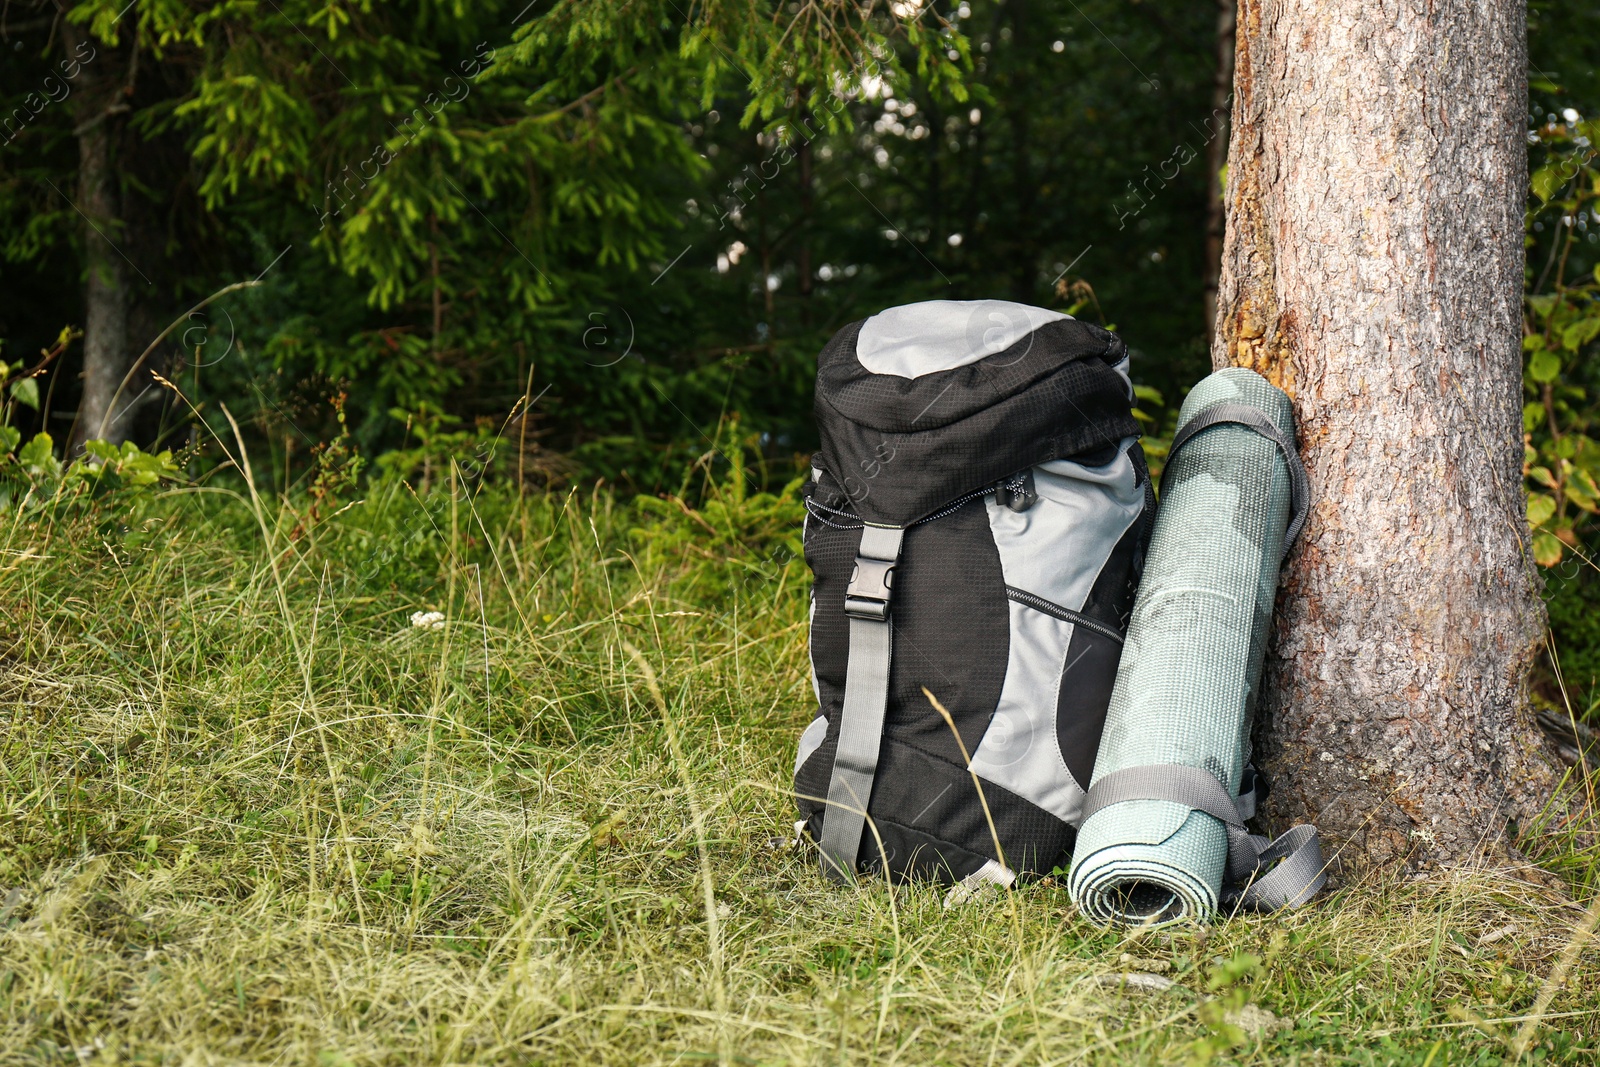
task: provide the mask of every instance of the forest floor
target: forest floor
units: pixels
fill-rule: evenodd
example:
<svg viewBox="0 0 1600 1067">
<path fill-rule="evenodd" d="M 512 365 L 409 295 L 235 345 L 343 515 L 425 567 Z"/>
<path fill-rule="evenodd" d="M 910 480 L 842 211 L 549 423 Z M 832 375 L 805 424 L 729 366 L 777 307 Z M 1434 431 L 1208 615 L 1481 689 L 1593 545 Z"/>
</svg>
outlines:
<svg viewBox="0 0 1600 1067">
<path fill-rule="evenodd" d="M 531 494 L 375 481 L 365 499 L 297 506 L 212 487 L 0 519 L 0 1063 L 501 1064 L 558 1063 L 932 1064 L 1105 1063 L 1501 1064 L 1528 1038 L 1527 1062 L 1593 1063 L 1600 1052 L 1600 948 L 1573 941 L 1584 912 L 1557 892 L 1492 872 L 1451 871 L 1339 887 L 1305 910 L 1146 934 L 1100 930 L 1078 916 L 1055 879 L 945 910 L 937 887 L 837 889 L 789 847 L 793 742 L 813 711 L 805 654 L 806 586 L 793 500 L 746 494 L 735 476 L 697 507 L 652 498 L 621 505 L 601 492 Z"/>
</svg>

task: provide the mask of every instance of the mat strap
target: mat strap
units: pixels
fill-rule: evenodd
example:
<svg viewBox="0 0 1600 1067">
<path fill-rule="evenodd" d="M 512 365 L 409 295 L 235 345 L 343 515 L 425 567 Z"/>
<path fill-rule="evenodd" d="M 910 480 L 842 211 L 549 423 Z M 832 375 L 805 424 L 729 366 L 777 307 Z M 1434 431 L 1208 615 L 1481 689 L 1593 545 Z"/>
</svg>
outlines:
<svg viewBox="0 0 1600 1067">
<path fill-rule="evenodd" d="M 1082 812 L 1085 825 L 1097 810 L 1131 800 L 1158 800 L 1181 804 L 1222 821 L 1228 835 L 1229 854 L 1224 879 L 1224 903 L 1266 911 L 1303 906 L 1326 884 L 1327 872 L 1314 826 L 1295 826 L 1275 840 L 1248 833 L 1239 803 L 1213 774 L 1197 768 L 1166 764 L 1129 767 L 1106 775 L 1090 787 Z"/>
<path fill-rule="evenodd" d="M 1174 468 L 1174 458 L 1185 443 L 1202 431 L 1220 424 L 1233 424 L 1245 426 L 1273 442 L 1284 458 L 1290 477 L 1291 501 L 1291 518 L 1284 537 L 1281 558 L 1285 558 L 1303 528 L 1309 509 L 1309 482 L 1293 436 L 1285 432 L 1264 413 L 1246 404 L 1229 401 L 1219 401 L 1203 408 L 1178 430 L 1169 448 L 1162 474 L 1161 485 L 1163 496 L 1168 473 Z"/>
</svg>

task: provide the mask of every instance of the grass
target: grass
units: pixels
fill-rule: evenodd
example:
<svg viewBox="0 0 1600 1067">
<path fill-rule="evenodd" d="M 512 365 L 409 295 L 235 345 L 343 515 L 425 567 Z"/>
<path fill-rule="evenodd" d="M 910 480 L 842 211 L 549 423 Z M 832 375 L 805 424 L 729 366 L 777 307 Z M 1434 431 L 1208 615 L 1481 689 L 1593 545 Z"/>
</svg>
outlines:
<svg viewBox="0 0 1600 1067">
<path fill-rule="evenodd" d="M 836 889 L 805 855 L 771 844 L 791 835 L 791 746 L 812 711 L 805 656 L 806 586 L 792 499 L 748 494 L 735 476 L 698 508 L 659 499 L 622 504 L 601 493 L 526 496 L 449 479 L 422 498 L 394 480 L 316 521 L 298 504 L 214 489 L 3 519 L 0 568 L 0 1064 L 882 1063 L 926 1064 L 1107 1063 L 1501 1064 L 1544 991 L 1525 1062 L 1591 1063 L 1600 1049 L 1598 954 L 1572 941 L 1580 910 L 1549 891 L 1485 871 L 1348 885 L 1303 911 L 1141 936 L 1089 926 L 1050 880 L 945 911 L 936 887 Z M 1547 983 L 1565 952 L 1570 979 Z"/>
</svg>

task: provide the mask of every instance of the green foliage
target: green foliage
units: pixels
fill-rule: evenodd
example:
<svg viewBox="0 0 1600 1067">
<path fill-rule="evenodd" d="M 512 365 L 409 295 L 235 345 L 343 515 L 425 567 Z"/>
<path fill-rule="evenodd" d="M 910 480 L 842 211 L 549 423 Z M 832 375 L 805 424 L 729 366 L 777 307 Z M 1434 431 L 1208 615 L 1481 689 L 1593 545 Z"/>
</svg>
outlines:
<svg viewBox="0 0 1600 1067">
<path fill-rule="evenodd" d="M 408 433 L 408 446 L 413 439 L 416 444 L 386 452 L 377 459 L 378 470 L 389 480 L 406 480 L 416 477 L 423 492 L 441 475 L 448 476 L 453 469 L 467 472 L 468 477 L 476 481 L 493 461 L 500 437 L 490 425 L 480 424 L 472 431 L 454 429 L 462 420 L 441 411 L 425 401 L 414 412 L 395 407 L 389 412 L 392 417 L 405 423 Z"/>
<path fill-rule="evenodd" d="M 117 447 L 99 439 L 86 442 L 83 454 L 66 464 L 55 455 L 55 442 L 49 433 L 40 431 L 27 438 L 12 420 L 20 407 L 39 409 L 38 382 L 40 374 L 82 333 L 68 327 L 60 332 L 56 345 L 34 369 L 25 372 L 21 361 L 0 364 L 0 394 L 7 398 L 0 405 L 0 515 L 18 508 L 38 509 L 82 502 L 103 503 L 113 498 L 125 502 L 165 482 L 176 480 L 181 473 L 169 450 L 149 454 L 130 441 Z"/>
<path fill-rule="evenodd" d="M 677 493 L 660 497 L 639 496 L 635 505 L 645 522 L 631 532 L 647 561 L 682 554 L 705 562 L 678 591 L 703 603 L 738 603 L 754 584 L 778 583 L 779 588 L 807 587 L 801 533 L 805 510 L 799 494 L 809 472 L 795 472 L 779 492 L 753 491 L 752 473 L 759 485 L 769 480 L 747 467 L 747 457 L 761 458 L 757 435 L 743 434 L 736 418 L 719 427 L 717 446 L 701 455 L 687 471 Z"/>
<path fill-rule="evenodd" d="M 352 437 L 367 456 L 401 445 L 405 427 L 386 412 L 431 407 L 474 425 L 532 397 L 545 444 L 587 475 L 643 492 L 666 490 L 723 419 L 737 413 L 778 468 L 815 443 L 807 410 L 816 350 L 837 327 L 889 304 L 922 298 L 995 296 L 1071 306 L 1105 320 L 1085 275 L 1120 321 L 1137 321 L 1135 373 L 1171 396 L 1205 361 L 1200 307 L 1205 145 L 1219 125 L 1202 104 L 1210 86 L 1212 13 L 1200 8 L 1161 12 L 1111 3 L 813 4 L 598 0 L 460 5 L 431 0 L 329 7 L 323 0 L 287 0 L 276 5 L 140 0 L 117 22 L 123 4 L 81 0 L 68 13 L 102 36 L 90 71 L 137 81 L 116 149 L 129 161 L 118 242 L 154 286 L 131 295 L 137 312 L 164 323 L 225 276 L 263 279 L 184 333 L 217 343 L 163 347 L 151 365 L 197 374 L 182 385 L 197 412 L 226 400 L 258 450 L 264 443 L 296 465 L 333 425 L 302 420 L 303 399 L 348 390 Z M 66 317 L 79 316 L 81 217 L 53 191 L 75 188 L 77 89 L 0 149 L 0 218 L 9 241 L 0 281 L 41 293 L 18 301 L 24 350 Z M 17 62 L 0 71 L 0 90 L 24 96 L 61 63 L 61 41 L 43 25 L 18 37 Z M 194 412 L 174 403 L 141 439 L 183 428 Z M 77 378 L 64 374 L 52 408 L 70 411 Z"/>
<path fill-rule="evenodd" d="M 53 438 L 42 431 L 23 444 L 15 427 L 0 426 L 0 514 L 18 507 L 34 509 L 84 502 L 102 502 L 111 497 L 123 502 L 164 483 L 178 480 L 182 473 L 169 450 L 149 454 L 130 441 L 118 446 L 97 439 L 86 442 L 84 454 L 66 465 L 55 456 Z"/>
<path fill-rule="evenodd" d="M 1600 617 L 1600 569 L 1569 554 L 1561 563 L 1545 569 L 1546 607 L 1561 674 L 1560 686 L 1552 676 L 1545 695 L 1560 719 L 1566 719 L 1569 699 L 1575 716 L 1594 722 L 1600 709 Z"/>
<path fill-rule="evenodd" d="M 1245 1020 L 1244 1011 L 1250 1005 L 1249 988 L 1243 981 L 1260 973 L 1262 960 L 1251 953 L 1239 953 L 1214 963 L 1206 977 L 1205 988 L 1214 995 L 1199 1006 L 1196 1014 L 1210 1032 L 1191 1046 L 1188 1063 L 1197 1067 L 1203 1067 L 1235 1048 L 1250 1045 L 1252 1035 L 1241 1024 Z"/>
<path fill-rule="evenodd" d="M 1523 337 L 1525 402 L 1523 416 L 1529 521 L 1534 530 L 1533 557 L 1544 567 L 1556 566 L 1568 551 L 1579 550 L 1600 509 L 1600 444 L 1591 433 L 1600 433 L 1600 408 L 1596 404 L 1594 363 L 1600 329 L 1600 262 L 1575 278 L 1574 269 L 1583 259 L 1600 228 L 1600 170 L 1593 167 L 1593 141 L 1600 136 L 1600 121 L 1571 121 L 1560 115 L 1536 131 L 1546 158 L 1532 173 L 1533 200 L 1528 213 L 1529 248 L 1541 248 L 1536 236 L 1551 228 L 1544 264 L 1530 257 Z"/>
<path fill-rule="evenodd" d="M 55 357 L 76 337 L 81 336 L 81 332 L 68 328 L 61 330 L 54 351 L 44 353 L 44 360 L 34 367 L 25 370 L 23 360 L 8 362 L 0 358 L 0 453 L 16 448 L 21 433 L 12 426 L 14 415 L 20 406 L 37 411 L 40 406 L 39 377 Z M 0 339 L 0 351 L 5 343 Z"/>
<path fill-rule="evenodd" d="M 1142 439 L 1140 443 L 1145 455 L 1153 481 L 1159 482 L 1176 428 L 1178 407 L 1168 407 L 1162 392 L 1148 386 L 1135 385 L 1135 407 L 1132 412 L 1140 424 Z"/>
</svg>

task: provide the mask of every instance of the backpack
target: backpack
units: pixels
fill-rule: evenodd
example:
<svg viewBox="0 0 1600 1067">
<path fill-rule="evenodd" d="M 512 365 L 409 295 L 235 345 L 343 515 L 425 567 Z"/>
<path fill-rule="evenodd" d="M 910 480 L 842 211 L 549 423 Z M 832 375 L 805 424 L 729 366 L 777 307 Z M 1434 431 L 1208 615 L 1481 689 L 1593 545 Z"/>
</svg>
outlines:
<svg viewBox="0 0 1600 1067">
<path fill-rule="evenodd" d="M 821 441 L 805 491 L 804 554 L 814 577 L 810 607 L 810 656 L 818 713 L 800 737 L 794 772 L 801 830 L 818 843 L 824 870 L 840 881 L 861 874 L 967 883 L 999 882 L 1066 866 L 1082 811 L 1153 521 L 1154 495 L 1139 438 L 1126 345 L 1114 334 L 1060 313 L 1004 301 L 931 301 L 892 308 L 838 331 L 819 356 L 814 412 Z"/>
</svg>

